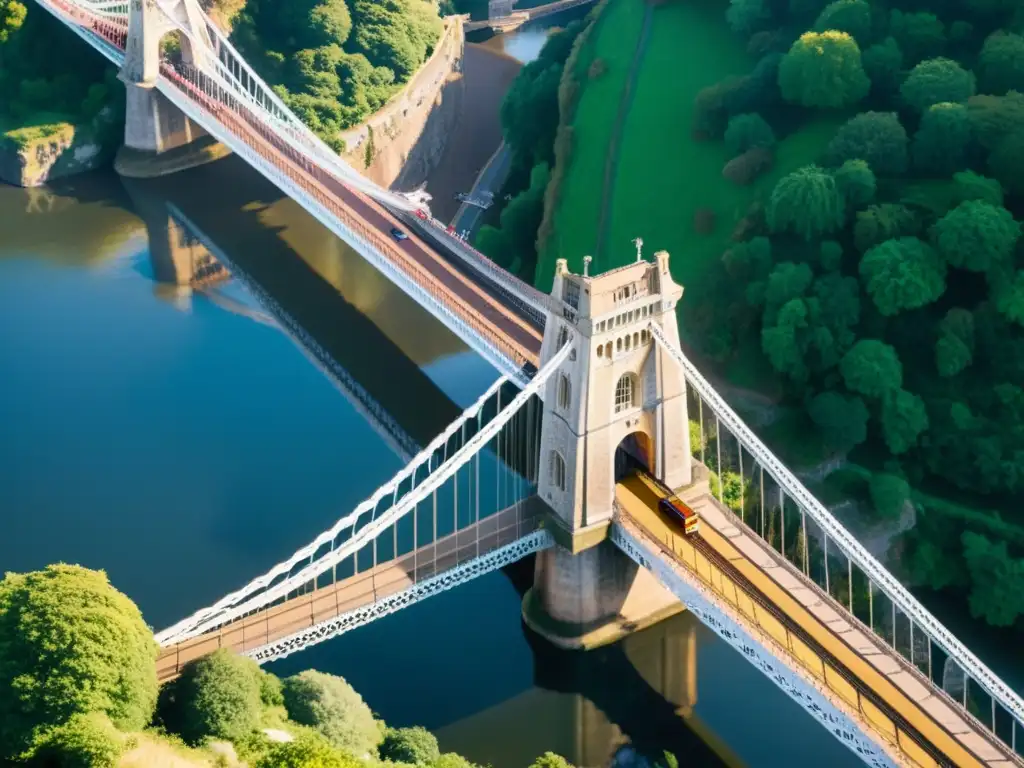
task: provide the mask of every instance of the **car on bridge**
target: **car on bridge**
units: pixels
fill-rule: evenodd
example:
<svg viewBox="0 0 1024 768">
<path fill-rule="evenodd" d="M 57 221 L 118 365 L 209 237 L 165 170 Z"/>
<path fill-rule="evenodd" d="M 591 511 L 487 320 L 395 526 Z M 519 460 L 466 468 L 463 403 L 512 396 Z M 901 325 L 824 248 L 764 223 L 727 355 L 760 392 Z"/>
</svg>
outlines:
<svg viewBox="0 0 1024 768">
<path fill-rule="evenodd" d="M 700 515 L 659 481 L 643 469 L 637 468 L 633 473 L 658 496 L 658 510 L 671 520 L 682 525 L 684 533 L 688 535 L 696 533 L 700 526 Z"/>
<path fill-rule="evenodd" d="M 390 233 L 395 240 L 400 242 L 403 241 L 408 240 L 408 235 L 401 230 L 396 227 L 390 228 Z"/>
</svg>

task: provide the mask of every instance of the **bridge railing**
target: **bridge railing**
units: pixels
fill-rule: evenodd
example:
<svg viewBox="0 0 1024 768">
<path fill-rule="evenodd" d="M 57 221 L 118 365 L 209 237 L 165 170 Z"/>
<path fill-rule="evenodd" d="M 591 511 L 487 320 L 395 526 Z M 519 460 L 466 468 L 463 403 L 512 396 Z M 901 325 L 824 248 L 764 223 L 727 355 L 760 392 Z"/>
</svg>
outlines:
<svg viewBox="0 0 1024 768">
<path fill-rule="evenodd" d="M 699 444 L 691 447 L 692 453 L 713 471 L 712 490 L 721 503 L 733 510 L 741 524 L 768 543 L 799 571 L 832 596 L 850 618 L 883 639 L 946 696 L 950 702 L 1016 752 L 1018 733 L 1024 723 L 1024 701 L 918 602 L 901 583 L 865 549 L 755 435 L 676 346 L 670 342 L 656 323 L 649 328 L 657 343 L 682 367 L 687 386 L 691 419 L 699 424 Z"/>
<path fill-rule="evenodd" d="M 570 354 L 572 344 L 566 344 L 525 387 L 511 398 L 502 395 L 503 380 L 498 381 L 406 467 L 359 506 L 281 563 L 232 593 L 156 635 L 157 642 L 164 646 L 191 639 L 285 600 L 297 592 L 319 583 L 320 578 L 329 573 L 329 584 L 338 581 L 337 566 L 370 547 L 377 564 L 377 539 L 389 531 L 397 546 L 398 525 L 409 513 L 418 521 L 420 505 L 432 505 L 435 537 L 438 508 L 447 508 L 453 500 L 455 519 L 459 519 L 459 496 L 468 472 L 473 478 L 467 486 L 475 521 L 506 508 L 534 493 L 538 450 L 537 408 L 533 401 L 548 379 Z"/>
</svg>

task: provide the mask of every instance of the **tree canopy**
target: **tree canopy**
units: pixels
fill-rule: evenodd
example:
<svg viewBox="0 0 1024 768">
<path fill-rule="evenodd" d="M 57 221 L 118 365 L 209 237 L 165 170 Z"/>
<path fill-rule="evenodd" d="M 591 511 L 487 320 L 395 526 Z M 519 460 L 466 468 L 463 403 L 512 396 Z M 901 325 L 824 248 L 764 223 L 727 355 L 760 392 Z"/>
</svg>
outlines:
<svg viewBox="0 0 1024 768">
<path fill-rule="evenodd" d="M 901 94 L 905 103 L 917 111 L 923 111 L 934 104 L 943 103 L 966 103 L 975 92 L 975 79 L 973 73 L 965 69 L 956 61 L 945 58 L 935 58 L 921 62 L 914 67 L 901 87 Z"/>
<path fill-rule="evenodd" d="M 878 340 L 864 339 L 859 341 L 845 354 L 840 363 L 840 370 L 847 388 L 852 391 L 874 399 L 881 398 L 900 389 L 903 381 L 903 369 L 896 350 L 890 345 Z"/>
<path fill-rule="evenodd" d="M 16 755 L 29 748 L 47 730 L 69 720 L 74 714 L 105 714 L 119 729 L 140 730 L 151 718 L 157 696 L 155 664 L 157 646 L 136 605 L 110 585 L 105 573 L 68 565 L 52 565 L 43 570 L 25 574 L 8 573 L 0 583 L 0 691 L 6 692 L 0 696 L 0 755 Z"/>
<path fill-rule="evenodd" d="M 908 139 L 906 131 L 895 113 L 866 112 L 856 115 L 842 126 L 831 141 L 826 151 L 830 164 L 838 165 L 848 160 L 857 159 L 864 160 L 878 175 L 898 175 L 905 172 L 907 165 L 907 149 Z"/>
<path fill-rule="evenodd" d="M 790 230 L 808 240 L 832 232 L 842 225 L 845 215 L 845 203 L 832 174 L 816 166 L 806 166 L 791 173 L 779 180 L 772 192 L 766 211 L 769 227 L 776 232 Z"/>
<path fill-rule="evenodd" d="M 432 765 L 441 755 L 436 737 L 424 728 L 418 727 L 410 728 L 390 728 L 385 732 L 384 737 L 379 749 L 381 758 L 393 762 L 420 765 Z"/>
<path fill-rule="evenodd" d="M 861 45 L 868 41 L 871 31 L 872 22 L 870 5 L 864 0 L 836 0 L 828 5 L 822 10 L 814 24 L 814 31 L 819 32 L 834 30 L 846 33 L 855 39 Z"/>
<path fill-rule="evenodd" d="M 818 426 L 827 445 L 831 450 L 839 452 L 848 450 L 863 442 L 867 438 L 868 409 L 861 398 L 854 396 L 847 396 L 835 391 L 826 391 L 815 396 L 809 403 L 808 412 L 813 422 Z"/>
<path fill-rule="evenodd" d="M 945 291 L 946 265 L 941 256 L 928 244 L 914 237 L 904 237 L 886 241 L 870 249 L 861 260 L 860 273 L 868 292 L 881 314 L 890 316 L 909 309 L 916 309 L 936 301 Z"/>
<path fill-rule="evenodd" d="M 779 84 L 784 98 L 788 101 L 809 107 L 842 108 L 858 102 L 868 94 L 870 83 L 863 69 L 860 50 L 855 40 L 848 33 L 830 30 L 823 32 L 806 32 L 796 41 L 780 63 L 779 72 Z"/>
<path fill-rule="evenodd" d="M 1006 209 L 978 200 L 971 200 L 961 203 L 936 223 L 932 231 L 933 239 L 938 250 L 950 265 L 977 272 L 984 272 L 1009 261 L 1021 232 L 1021 226 Z"/>
<path fill-rule="evenodd" d="M 986 39 L 978 58 L 977 68 L 979 84 L 982 92 L 1001 96 L 1010 91 L 1024 92 L 1024 36 L 1004 30 L 997 30 Z"/>
<path fill-rule="evenodd" d="M 284 703 L 289 716 L 294 721 L 313 728 L 325 737 L 331 744 L 356 756 L 374 753 L 382 735 L 370 709 L 359 695 L 343 678 L 311 670 L 306 670 L 284 680 L 282 688 Z"/>
<path fill-rule="evenodd" d="M 968 153 L 972 136 L 969 114 L 966 105 L 944 102 L 931 105 L 923 114 L 919 128 L 914 137 L 912 152 L 915 166 L 926 173 L 946 176 L 967 166 L 968 162 Z"/>
</svg>

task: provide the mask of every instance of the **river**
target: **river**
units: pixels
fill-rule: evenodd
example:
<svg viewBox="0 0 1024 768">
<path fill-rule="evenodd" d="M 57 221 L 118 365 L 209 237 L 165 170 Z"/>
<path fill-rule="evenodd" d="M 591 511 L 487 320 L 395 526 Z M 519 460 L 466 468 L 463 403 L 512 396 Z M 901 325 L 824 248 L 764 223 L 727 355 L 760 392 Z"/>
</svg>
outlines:
<svg viewBox="0 0 1024 768">
<path fill-rule="evenodd" d="M 258 574 L 322 530 L 388 479 L 403 463 L 391 442 L 280 327 L 247 285 L 256 283 L 307 330 L 347 376 L 370 394 L 413 440 L 425 443 L 492 382 L 497 374 L 441 325 L 255 172 L 234 157 L 158 181 L 128 182 L 108 173 L 83 176 L 38 191 L 0 187 L 0 376 L 5 385 L 0 411 L 5 437 L 0 443 L 0 571 L 23 571 L 61 560 L 107 570 L 112 582 L 137 602 L 152 625 L 162 627 Z M 556 651 L 531 634 L 520 621 L 520 596 L 532 578 L 531 562 L 488 575 L 273 665 L 279 675 L 310 667 L 344 675 L 389 724 L 422 724 L 438 733 L 443 747 L 495 768 L 520 768 L 548 749 L 580 765 L 629 764 L 638 750 L 648 756 L 671 750 L 683 766 L 853 766 L 861 763 L 751 665 L 686 613 L 604 649 L 582 655 Z M 187 233 L 168 223 L 168 203 L 183 212 L 233 263 L 234 276 Z"/>
</svg>

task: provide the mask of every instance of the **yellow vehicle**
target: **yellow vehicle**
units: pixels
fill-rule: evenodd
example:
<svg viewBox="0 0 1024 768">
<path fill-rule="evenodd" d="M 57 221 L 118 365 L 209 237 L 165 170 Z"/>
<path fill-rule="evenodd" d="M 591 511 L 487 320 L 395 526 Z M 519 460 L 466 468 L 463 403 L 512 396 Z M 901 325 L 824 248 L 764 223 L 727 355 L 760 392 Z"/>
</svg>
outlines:
<svg viewBox="0 0 1024 768">
<path fill-rule="evenodd" d="M 659 497 L 658 507 L 661 512 L 673 520 L 681 524 L 686 535 L 690 535 L 697 532 L 700 526 L 700 515 L 680 499 L 669 489 L 648 473 L 640 469 L 636 469 L 635 474 L 645 485 Z"/>
</svg>

